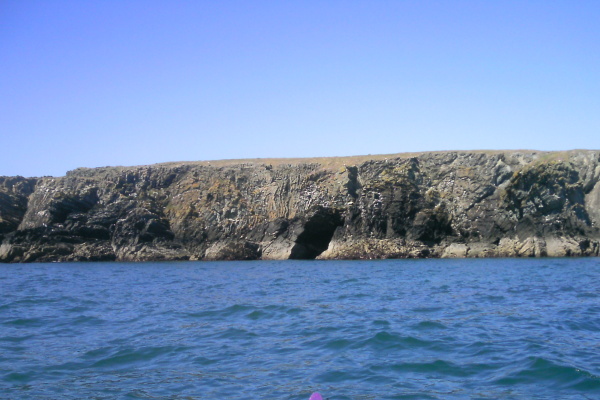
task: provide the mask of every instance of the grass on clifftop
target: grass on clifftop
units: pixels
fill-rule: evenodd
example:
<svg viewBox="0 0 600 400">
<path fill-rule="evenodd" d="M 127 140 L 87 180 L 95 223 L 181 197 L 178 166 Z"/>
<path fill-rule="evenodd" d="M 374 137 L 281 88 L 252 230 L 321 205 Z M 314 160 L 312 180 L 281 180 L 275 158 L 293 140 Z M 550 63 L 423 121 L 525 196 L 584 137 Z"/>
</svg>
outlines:
<svg viewBox="0 0 600 400">
<path fill-rule="evenodd" d="M 434 151 L 412 152 L 390 154 L 345 156 L 329 157 L 286 158 L 265 158 L 233 159 L 198 161 L 168 162 L 157 164 L 156 165 L 170 166 L 187 165 L 201 165 L 221 167 L 244 164 L 267 165 L 304 164 L 317 163 L 323 166 L 324 169 L 336 169 L 345 165 L 357 165 L 367 161 L 400 158 L 408 158 L 420 156 L 426 154 L 463 153 L 489 154 L 512 153 L 517 153 L 521 152 L 528 153 L 547 153 L 542 151 L 530 150 L 453 150 L 449 151 Z"/>
<path fill-rule="evenodd" d="M 96 168 L 79 168 L 73 171 L 79 171 L 105 169 L 110 169 L 118 171 L 123 170 L 129 170 L 146 167 L 173 167 L 195 165 L 203 166 L 224 167 L 246 164 L 253 165 L 292 165 L 316 163 L 321 165 L 322 169 L 327 170 L 336 170 L 348 166 L 358 165 L 365 162 L 373 160 L 379 160 L 416 157 L 429 154 L 465 153 L 494 155 L 495 154 L 513 154 L 517 153 L 532 154 L 539 154 L 538 162 L 569 159 L 571 155 L 580 152 L 588 152 L 593 150 L 544 151 L 530 150 L 450 150 L 448 151 L 434 151 L 412 152 L 389 154 L 322 157 L 292 158 L 264 158 L 232 159 L 197 161 L 190 161 L 168 162 L 147 165 L 129 166 L 100 167 Z"/>
</svg>

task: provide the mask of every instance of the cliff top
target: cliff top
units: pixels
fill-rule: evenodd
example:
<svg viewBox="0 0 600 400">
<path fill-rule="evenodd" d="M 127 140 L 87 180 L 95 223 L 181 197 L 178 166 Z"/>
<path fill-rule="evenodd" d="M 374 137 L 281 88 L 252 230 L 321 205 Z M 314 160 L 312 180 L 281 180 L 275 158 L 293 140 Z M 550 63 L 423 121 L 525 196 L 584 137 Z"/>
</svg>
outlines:
<svg viewBox="0 0 600 400">
<path fill-rule="evenodd" d="M 157 167 L 163 167 L 174 168 L 182 166 L 201 166 L 226 167 L 240 165 L 271 165 L 275 166 L 279 165 L 318 164 L 324 169 L 328 170 L 332 170 L 340 168 L 346 165 L 357 165 L 368 161 L 401 158 L 406 158 L 417 157 L 430 154 L 435 155 L 455 153 L 460 153 L 485 154 L 489 155 L 498 154 L 512 154 L 537 155 L 541 161 L 545 161 L 558 160 L 570 157 L 575 154 L 592 152 L 597 150 L 581 150 L 549 151 L 527 150 L 464 150 L 432 151 L 397 153 L 388 154 L 327 157 L 285 158 L 260 158 L 189 161 L 167 162 L 154 164 L 133 166 L 112 166 L 91 168 L 83 167 L 67 172 L 67 175 L 75 174 L 93 170 L 127 170 L 140 168 Z"/>
</svg>

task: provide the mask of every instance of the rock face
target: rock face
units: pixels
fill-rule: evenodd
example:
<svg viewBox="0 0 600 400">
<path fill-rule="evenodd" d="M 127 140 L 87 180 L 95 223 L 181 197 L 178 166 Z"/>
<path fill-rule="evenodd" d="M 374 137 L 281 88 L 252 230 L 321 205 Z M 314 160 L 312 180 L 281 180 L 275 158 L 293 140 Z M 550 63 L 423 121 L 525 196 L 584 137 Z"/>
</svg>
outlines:
<svg viewBox="0 0 600 400">
<path fill-rule="evenodd" d="M 600 151 L 547 152 L 508 151 L 504 152 L 445 152 L 387 156 L 286 160 L 268 160 L 158 164 L 153 166 L 77 169 L 60 178 L 0 177 L 0 262 L 64 261 L 227 260 L 278 259 L 348 259 L 426 257 L 495 257 L 598 256 L 600 235 Z"/>
</svg>

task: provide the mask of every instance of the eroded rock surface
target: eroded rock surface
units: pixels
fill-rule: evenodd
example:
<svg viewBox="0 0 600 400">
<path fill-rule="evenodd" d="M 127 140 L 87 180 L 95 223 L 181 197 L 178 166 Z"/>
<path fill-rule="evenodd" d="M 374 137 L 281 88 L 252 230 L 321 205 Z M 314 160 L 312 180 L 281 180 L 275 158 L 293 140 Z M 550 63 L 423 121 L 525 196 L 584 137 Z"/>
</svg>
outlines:
<svg viewBox="0 0 600 400">
<path fill-rule="evenodd" d="M 600 151 L 543 152 L 529 151 L 483 152 L 447 152 L 384 156 L 288 160 L 266 160 L 160 164 L 152 166 L 77 169 L 60 178 L 0 177 L 0 262 L 115 260 L 139 261 L 152 260 L 198 260 L 411 258 L 416 257 L 489 257 L 598 256 L 600 235 Z"/>
</svg>

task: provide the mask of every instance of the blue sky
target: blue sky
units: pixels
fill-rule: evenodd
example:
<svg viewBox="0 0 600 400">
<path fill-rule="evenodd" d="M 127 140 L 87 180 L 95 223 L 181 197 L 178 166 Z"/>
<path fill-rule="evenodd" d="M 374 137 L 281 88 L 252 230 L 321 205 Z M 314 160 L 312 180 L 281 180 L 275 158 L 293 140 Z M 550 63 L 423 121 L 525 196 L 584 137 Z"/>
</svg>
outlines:
<svg viewBox="0 0 600 400">
<path fill-rule="evenodd" d="M 0 175 L 59 176 L 76 167 L 152 164 L 157 162 L 247 158 L 339 156 L 436 150 L 509 149 L 565 150 L 579 148 L 600 150 L 600 1 L 385 1 L 381 0 L 255 1 L 115 1 L 4 0 L 0 4 Z"/>
</svg>

